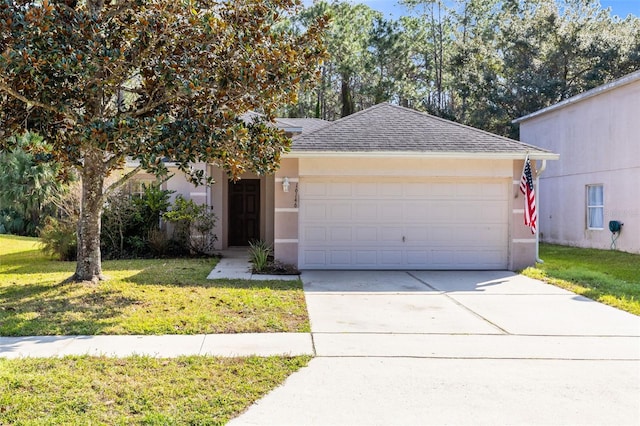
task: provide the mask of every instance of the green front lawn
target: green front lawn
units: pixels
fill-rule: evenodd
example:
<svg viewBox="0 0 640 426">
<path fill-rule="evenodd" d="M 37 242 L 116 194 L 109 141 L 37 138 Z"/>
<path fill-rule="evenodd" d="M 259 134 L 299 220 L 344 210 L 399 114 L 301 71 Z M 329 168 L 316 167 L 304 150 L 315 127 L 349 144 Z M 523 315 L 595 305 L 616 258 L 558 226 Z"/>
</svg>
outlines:
<svg viewBox="0 0 640 426">
<path fill-rule="evenodd" d="M 0 424 L 33 425 L 128 425 L 132 424 L 155 425 L 217 425 L 226 423 L 283 381 L 288 376 L 308 363 L 310 357 L 286 357 L 222 359 L 206 357 L 185 357 L 173 359 L 159 359 L 143 357 L 133 357 L 121 359 L 98 357 L 69 357 L 60 359 L 38 359 L 0 360 Z"/>
<path fill-rule="evenodd" d="M 527 276 L 538 279 L 634 314 L 640 315 L 640 255 L 608 250 L 586 249 L 546 244 L 540 244 L 540 256 L 545 262 L 534 267 L 525 269 L 522 273 Z"/>
<path fill-rule="evenodd" d="M 279 281 L 207 280 L 206 276 L 215 265 L 216 259 L 156 259 L 107 261 L 103 263 L 104 272 L 110 279 L 97 285 L 64 282 L 74 271 L 75 263 L 54 261 L 41 252 L 37 239 L 0 235 L 0 336 L 103 334 L 184 334 L 262 332 L 309 332 L 308 318 L 301 282 Z"/>
</svg>

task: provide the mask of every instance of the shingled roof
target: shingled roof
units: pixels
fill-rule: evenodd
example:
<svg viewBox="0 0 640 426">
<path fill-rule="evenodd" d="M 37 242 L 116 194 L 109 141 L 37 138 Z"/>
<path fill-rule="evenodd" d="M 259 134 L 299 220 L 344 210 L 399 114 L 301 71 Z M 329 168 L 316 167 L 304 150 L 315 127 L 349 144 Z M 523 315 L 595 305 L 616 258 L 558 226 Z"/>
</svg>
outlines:
<svg viewBox="0 0 640 426">
<path fill-rule="evenodd" d="M 301 132 L 306 133 L 314 131 L 319 129 L 331 123 L 325 120 L 314 118 L 277 118 L 276 121 L 282 128 L 293 127 L 297 127 L 302 129 Z"/>
<path fill-rule="evenodd" d="M 296 137 L 293 141 L 291 154 L 332 153 L 422 153 L 440 156 L 462 154 L 472 154 L 480 156 L 508 155 L 514 158 L 528 154 L 533 158 L 557 158 L 557 155 L 546 150 L 511 139 L 410 109 L 386 103 L 383 103 L 338 120 L 316 130 Z"/>
</svg>

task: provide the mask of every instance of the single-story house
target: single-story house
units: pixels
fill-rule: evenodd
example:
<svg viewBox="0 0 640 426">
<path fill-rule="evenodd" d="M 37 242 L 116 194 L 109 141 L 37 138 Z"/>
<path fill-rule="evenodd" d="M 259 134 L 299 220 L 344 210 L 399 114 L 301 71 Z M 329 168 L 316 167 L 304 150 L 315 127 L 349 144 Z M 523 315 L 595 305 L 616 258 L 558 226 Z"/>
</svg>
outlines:
<svg viewBox="0 0 640 426">
<path fill-rule="evenodd" d="M 515 120 L 520 126 L 520 140 L 560 154 L 560 161 L 553 162 L 540 178 L 540 193 L 538 209 L 540 220 L 540 236 L 543 241 L 574 246 L 607 249 L 611 247 L 640 254 L 640 71 L 616 80 Z M 619 235 L 613 236 L 609 228 L 609 221 L 617 221 L 624 224 Z M 617 239 L 612 247 L 612 237 Z"/>
<path fill-rule="evenodd" d="M 211 187 L 194 188 L 178 175 L 169 182 L 169 187 L 197 201 L 211 205 L 219 219 L 216 230 L 218 249 L 246 245 L 251 239 L 261 239 L 273 244 L 276 259 L 306 269 L 517 269 L 534 264 L 536 259 L 536 238 L 523 223 L 523 199 L 519 186 L 525 158 L 547 161 L 559 158 L 553 152 L 386 102 L 333 122 L 305 119 L 281 119 L 277 124 L 293 135 L 292 151 L 284 155 L 278 172 L 272 176 L 243 175 L 239 182 L 230 182 L 219 168 L 199 164 L 218 182 Z"/>
</svg>

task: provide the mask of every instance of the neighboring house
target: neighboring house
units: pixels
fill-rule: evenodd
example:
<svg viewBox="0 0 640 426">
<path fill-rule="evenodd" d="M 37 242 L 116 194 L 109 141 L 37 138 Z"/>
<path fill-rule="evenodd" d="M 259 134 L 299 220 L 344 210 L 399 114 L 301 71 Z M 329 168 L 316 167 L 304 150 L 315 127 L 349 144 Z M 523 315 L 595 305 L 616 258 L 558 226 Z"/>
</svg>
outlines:
<svg viewBox="0 0 640 426">
<path fill-rule="evenodd" d="M 609 229 L 609 221 L 620 221 L 624 224 L 616 243 L 617 250 L 640 253 L 640 71 L 513 121 L 520 124 L 520 140 L 560 153 L 560 161 L 550 164 L 540 177 L 540 193 L 538 206 L 541 239 L 547 242 L 575 246 L 607 249 L 611 247 L 612 235 Z"/>
<path fill-rule="evenodd" d="M 206 165 L 206 172 L 218 182 L 208 189 L 183 186 L 180 176 L 169 181 L 169 189 L 176 189 L 196 200 L 212 205 L 219 219 L 216 231 L 218 249 L 246 245 L 250 239 L 262 239 L 273 244 L 276 259 L 307 269 L 518 269 L 534 264 L 536 257 L 536 238 L 523 223 L 523 197 L 519 191 L 519 183 L 526 154 L 533 160 L 557 159 L 557 155 L 549 151 L 399 106 L 381 104 L 331 123 L 305 119 L 281 119 L 277 125 L 294 135 L 291 152 L 283 156 L 280 169 L 274 176 L 243 175 L 241 180 L 235 183 L 229 181 L 220 169 Z"/>
</svg>

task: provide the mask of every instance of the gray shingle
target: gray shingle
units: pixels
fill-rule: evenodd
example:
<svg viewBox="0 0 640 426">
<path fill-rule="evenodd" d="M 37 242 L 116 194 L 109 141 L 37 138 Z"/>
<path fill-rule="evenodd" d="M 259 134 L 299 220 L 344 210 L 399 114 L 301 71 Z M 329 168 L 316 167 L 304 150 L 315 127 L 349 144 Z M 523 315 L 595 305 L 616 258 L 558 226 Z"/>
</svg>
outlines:
<svg viewBox="0 0 640 426">
<path fill-rule="evenodd" d="M 302 134 L 307 133 L 315 131 L 331 123 L 331 122 L 325 120 L 314 118 L 279 118 L 275 120 L 278 122 L 284 122 L 288 123 L 293 126 L 302 128 Z"/>
<path fill-rule="evenodd" d="M 465 153 L 548 153 L 548 151 L 511 139 L 499 136 L 474 128 L 399 106 L 383 103 L 338 120 L 311 132 L 305 132 L 293 140 L 292 152 L 389 152 L 398 151 L 402 152 Z"/>
</svg>

